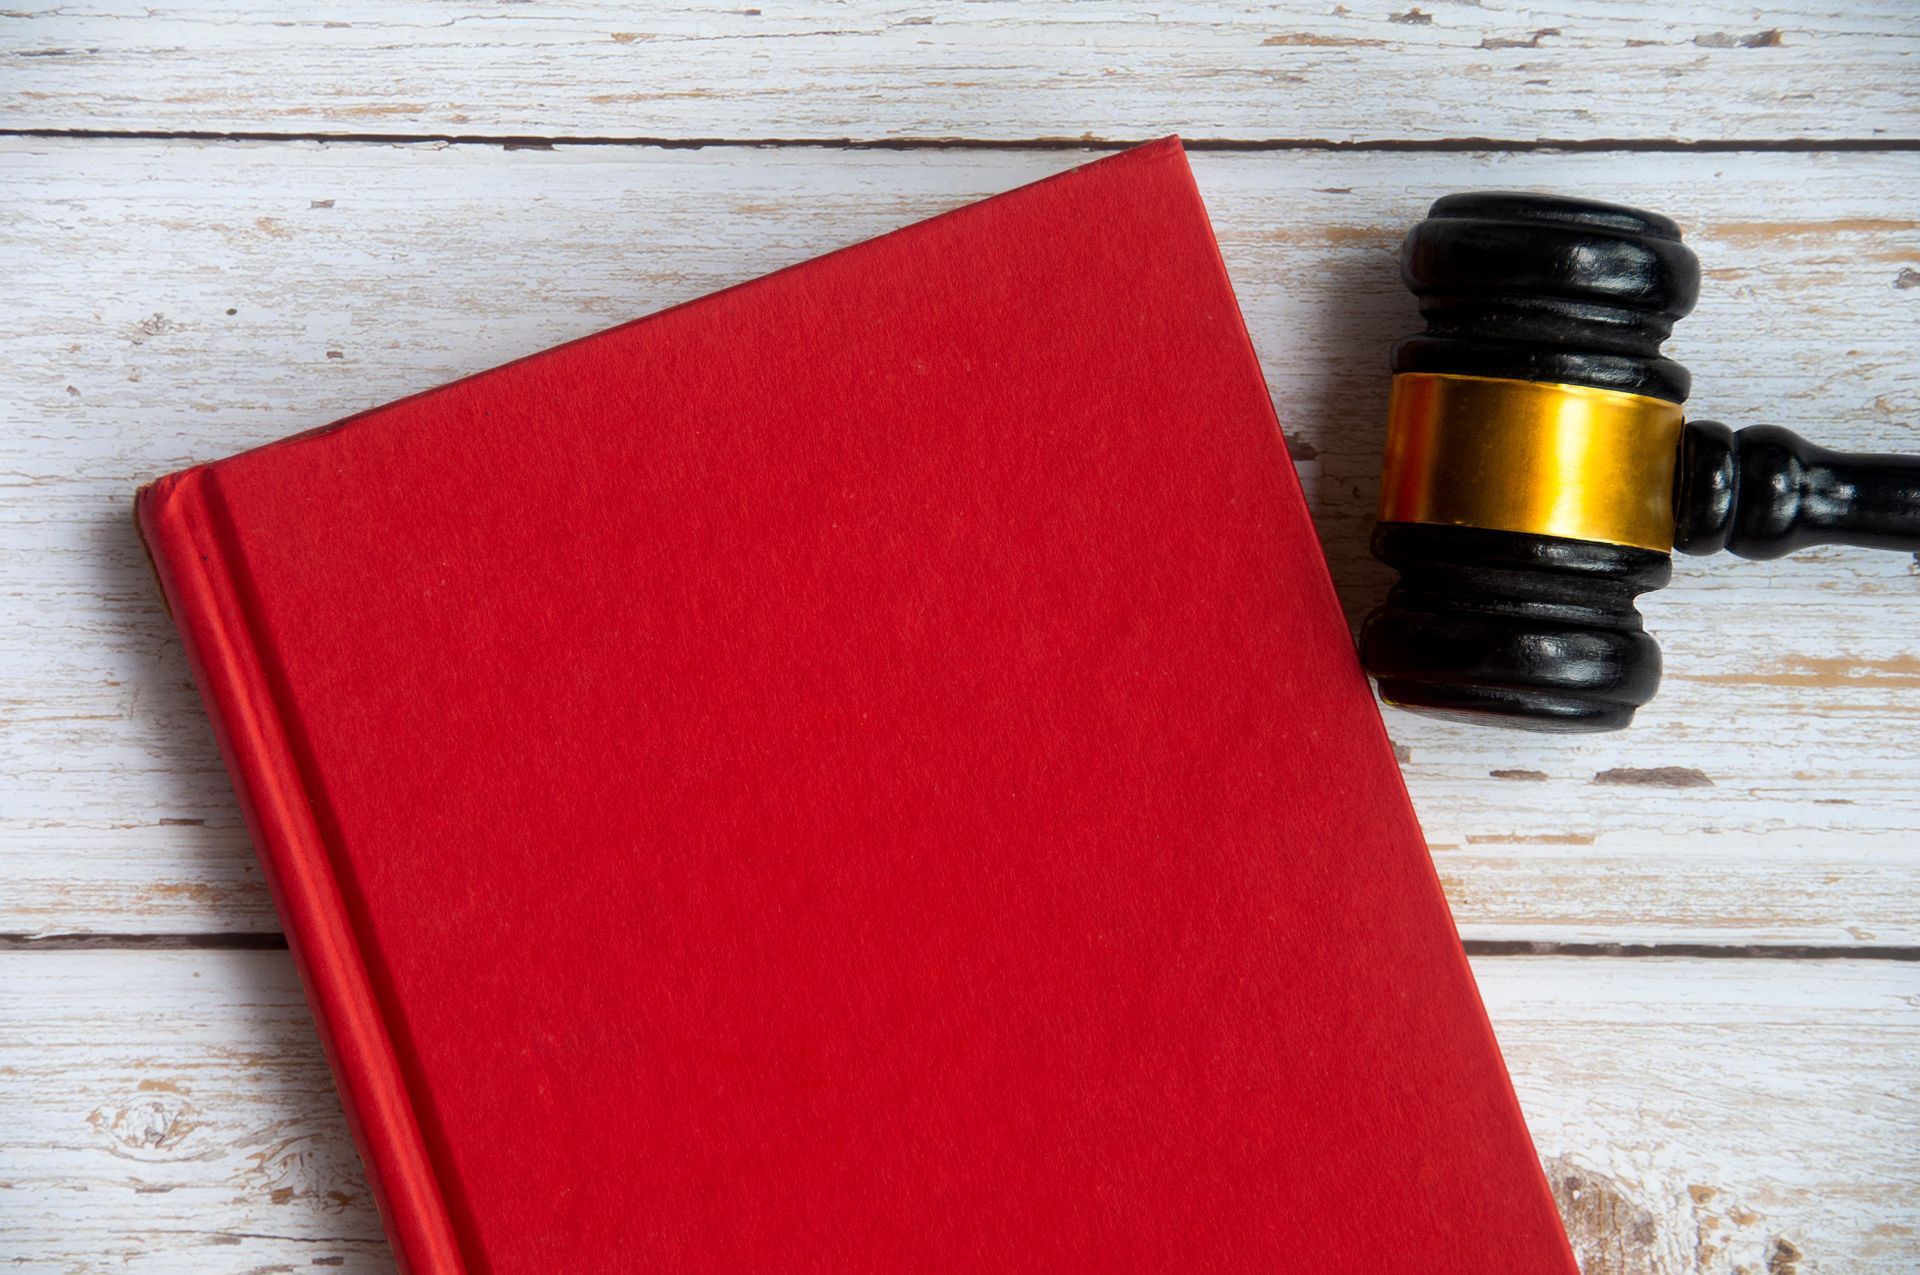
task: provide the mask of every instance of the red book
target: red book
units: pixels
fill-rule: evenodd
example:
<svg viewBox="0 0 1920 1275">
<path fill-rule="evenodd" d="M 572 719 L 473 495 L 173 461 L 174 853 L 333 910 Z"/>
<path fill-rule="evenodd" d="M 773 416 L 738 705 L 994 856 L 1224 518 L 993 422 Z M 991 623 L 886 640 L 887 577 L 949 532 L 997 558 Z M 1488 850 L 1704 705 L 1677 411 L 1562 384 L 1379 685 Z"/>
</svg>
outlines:
<svg viewBox="0 0 1920 1275">
<path fill-rule="evenodd" d="M 414 1274 L 632 1271 L 1573 1273 L 1575 1268 L 1334 594 L 1250 344 L 1178 142 L 1157 143 L 306 435 L 155 482 L 138 513 L 267 871 L 395 1250 Z"/>
</svg>

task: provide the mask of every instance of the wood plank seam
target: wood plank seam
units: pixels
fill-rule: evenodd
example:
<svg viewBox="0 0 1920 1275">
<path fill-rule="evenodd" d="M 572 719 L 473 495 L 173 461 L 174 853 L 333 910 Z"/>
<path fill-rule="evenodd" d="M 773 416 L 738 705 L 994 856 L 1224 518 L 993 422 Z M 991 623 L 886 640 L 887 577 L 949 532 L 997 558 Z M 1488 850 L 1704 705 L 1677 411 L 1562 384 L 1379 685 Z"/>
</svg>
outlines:
<svg viewBox="0 0 1920 1275">
<path fill-rule="evenodd" d="M 1749 960 L 1877 961 L 1920 962 L 1920 946 L 1857 944 L 1800 944 L 1614 943 L 1464 939 L 1465 952 L 1474 957 L 1577 957 L 1601 959 L 1674 958 Z M 210 931 L 167 933 L 109 933 L 87 932 L 39 934 L 20 932 L 0 933 L 0 952 L 153 951 L 273 951 L 287 948 L 285 935 L 277 931 Z"/>
<path fill-rule="evenodd" d="M 696 150 L 716 148 L 837 150 L 1102 152 L 1122 150 L 1154 139 L 1147 137 L 1038 137 L 1022 139 L 695 136 L 596 134 L 379 133 L 375 132 L 251 130 L 167 130 L 0 127 L 0 138 L 95 141 L 143 141 L 495 146 L 508 150 L 587 146 Z M 1245 138 L 1207 137 L 1182 138 L 1190 152 L 1533 153 L 1895 153 L 1920 151 L 1920 137 L 1697 139 L 1638 137 L 1527 139 L 1467 136 L 1431 139 L 1385 137 L 1354 139 L 1299 137 Z"/>
</svg>

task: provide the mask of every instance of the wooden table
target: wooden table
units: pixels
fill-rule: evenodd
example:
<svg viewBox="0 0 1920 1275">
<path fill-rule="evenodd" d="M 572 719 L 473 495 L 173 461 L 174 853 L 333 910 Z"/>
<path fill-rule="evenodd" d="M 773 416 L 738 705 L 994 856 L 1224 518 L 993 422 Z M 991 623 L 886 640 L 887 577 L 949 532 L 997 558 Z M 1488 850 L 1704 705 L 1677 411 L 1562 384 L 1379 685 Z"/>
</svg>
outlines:
<svg viewBox="0 0 1920 1275">
<path fill-rule="evenodd" d="M 823 2 L 630 13 L 578 3 L 192 2 L 156 8 L 102 1 L 0 14 L 0 258 L 7 282 L 0 375 L 0 675 L 0 1261 L 34 1272 L 392 1269 L 225 776 L 128 519 L 136 484 L 638 315 L 1077 163 L 1125 140 L 1184 133 L 1350 613 L 1358 617 L 1385 585 L 1364 551 L 1383 423 L 1385 345 L 1416 324 L 1392 250 L 1432 197 L 1464 187 L 1536 187 L 1636 201 L 1677 215 L 1706 265 L 1705 299 L 1670 348 L 1696 371 L 1696 407 L 1731 424 L 1775 421 L 1844 447 L 1920 451 L 1920 13 L 1902 0 L 1822 0 L 1795 14 L 1741 3 L 1401 0 L 1303 6 Z M 1534 1132 L 1588 1274 L 1920 1272 L 1920 562 L 1828 549 L 1774 564 L 1686 560 L 1645 610 L 1668 655 L 1667 688 L 1628 735 L 1562 740 L 1389 716 L 1393 734 Z M 539 1130 L 502 1127 L 502 1156 Z"/>
</svg>

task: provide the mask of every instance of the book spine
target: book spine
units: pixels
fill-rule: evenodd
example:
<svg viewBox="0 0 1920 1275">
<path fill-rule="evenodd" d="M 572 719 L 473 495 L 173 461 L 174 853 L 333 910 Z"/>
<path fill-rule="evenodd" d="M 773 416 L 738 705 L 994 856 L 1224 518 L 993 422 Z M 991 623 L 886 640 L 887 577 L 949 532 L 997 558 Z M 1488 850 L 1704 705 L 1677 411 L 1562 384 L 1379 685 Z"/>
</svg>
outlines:
<svg viewBox="0 0 1920 1275">
<path fill-rule="evenodd" d="M 246 573 L 218 489 L 217 470 L 205 467 L 168 476 L 141 490 L 136 501 L 136 519 L 179 633 L 275 902 L 392 1247 L 405 1275 L 465 1275 L 466 1265 L 336 876 L 333 857 L 314 816 L 314 794 L 304 779 L 287 731 L 286 706 L 276 696 L 255 621 L 246 604 Z"/>
</svg>

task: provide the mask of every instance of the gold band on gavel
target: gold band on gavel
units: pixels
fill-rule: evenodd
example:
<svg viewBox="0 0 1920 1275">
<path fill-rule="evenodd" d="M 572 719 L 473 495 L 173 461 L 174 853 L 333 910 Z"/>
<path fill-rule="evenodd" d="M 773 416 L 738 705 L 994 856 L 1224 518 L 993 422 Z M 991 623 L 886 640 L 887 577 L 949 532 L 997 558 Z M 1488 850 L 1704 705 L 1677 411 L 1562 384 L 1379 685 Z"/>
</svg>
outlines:
<svg viewBox="0 0 1920 1275">
<path fill-rule="evenodd" d="M 1402 373 L 1393 377 L 1380 506 L 1381 521 L 1456 525 L 1603 542 L 1671 552 L 1674 534 L 1673 484 L 1683 415 L 1679 404 L 1641 395 L 1574 385 L 1444 374 Z"/>
</svg>

